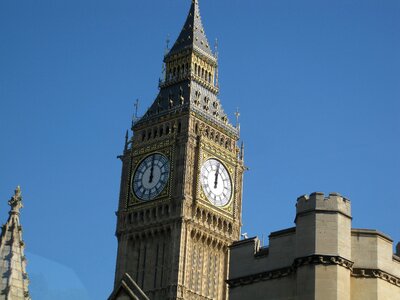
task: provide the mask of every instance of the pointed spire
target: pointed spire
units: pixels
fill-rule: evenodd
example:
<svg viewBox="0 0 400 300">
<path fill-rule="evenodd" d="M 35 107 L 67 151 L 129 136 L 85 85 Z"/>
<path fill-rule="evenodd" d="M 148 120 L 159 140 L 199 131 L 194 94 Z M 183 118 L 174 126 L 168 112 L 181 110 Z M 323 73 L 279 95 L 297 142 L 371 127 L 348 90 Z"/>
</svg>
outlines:
<svg viewBox="0 0 400 300">
<path fill-rule="evenodd" d="M 19 218 L 21 208 L 23 207 L 22 202 L 21 190 L 19 186 L 16 187 L 14 194 L 8 203 L 11 207 L 7 223 L 3 225 L 0 238 L 0 278 L 3 278 L 0 282 L 0 294 L 4 300 L 31 300 L 28 289 L 29 281 L 26 271 L 26 259 L 24 255 L 24 250 L 25 246 L 22 237 L 22 229 Z"/>
<path fill-rule="evenodd" d="M 211 49 L 207 39 L 201 19 L 198 0 L 193 0 L 186 20 L 178 38 L 170 50 L 164 57 L 164 72 L 163 77 L 159 82 L 159 93 L 151 106 L 139 121 L 132 123 L 133 128 L 152 118 L 156 118 L 174 111 L 182 111 L 189 110 L 198 114 L 217 124 L 236 137 L 239 137 L 239 133 L 238 129 L 230 123 L 226 114 L 223 109 L 218 96 L 219 91 L 218 82 L 218 64 L 217 57 L 218 47 L 216 43 L 215 54 Z"/>
<path fill-rule="evenodd" d="M 126 130 L 125 140 L 124 151 L 125 153 L 128 149 L 129 134 L 129 130 Z"/>
<path fill-rule="evenodd" d="M 212 52 L 205 33 L 201 18 L 198 0 L 192 0 L 191 7 L 185 23 L 178 38 L 168 54 L 166 55 L 168 56 L 186 49 L 195 49 L 205 54 L 214 58 L 214 56 Z"/>
</svg>

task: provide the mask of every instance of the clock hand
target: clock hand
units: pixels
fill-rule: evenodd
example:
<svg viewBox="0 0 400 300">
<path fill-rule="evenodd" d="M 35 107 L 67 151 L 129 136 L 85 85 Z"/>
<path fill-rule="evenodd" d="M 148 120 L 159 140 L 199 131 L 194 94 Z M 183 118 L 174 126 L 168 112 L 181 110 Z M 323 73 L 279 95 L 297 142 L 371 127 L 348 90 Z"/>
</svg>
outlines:
<svg viewBox="0 0 400 300">
<path fill-rule="evenodd" d="M 216 171 L 215 175 L 214 188 L 215 190 L 218 186 L 218 179 L 220 164 L 219 164 Z"/>
<path fill-rule="evenodd" d="M 149 183 L 151 183 L 153 179 L 154 164 L 154 155 L 152 158 L 152 163 L 150 173 L 149 179 Z"/>
</svg>

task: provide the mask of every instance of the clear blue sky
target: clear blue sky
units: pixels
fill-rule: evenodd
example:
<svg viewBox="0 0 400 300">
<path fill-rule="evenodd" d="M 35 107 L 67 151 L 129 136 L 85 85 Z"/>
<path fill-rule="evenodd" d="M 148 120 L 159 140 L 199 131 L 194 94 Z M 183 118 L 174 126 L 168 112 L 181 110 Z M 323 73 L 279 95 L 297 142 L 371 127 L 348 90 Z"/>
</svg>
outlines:
<svg viewBox="0 0 400 300">
<path fill-rule="evenodd" d="M 142 114 L 155 98 L 167 34 L 174 40 L 183 25 L 190 4 L 190 0 L 40 0 L 1 0 L 0 8 L 0 221 L 5 222 L 8 210 L 7 201 L 18 183 L 22 186 L 25 205 L 22 217 L 32 283 L 32 296 L 36 299 L 88 299 L 105 299 L 112 290 L 116 253 L 115 225 L 121 163 L 115 158 L 122 152 L 125 130 L 129 127 L 135 98 L 140 98 Z M 339 192 L 352 200 L 353 227 L 376 228 L 390 235 L 396 242 L 400 240 L 399 212 L 400 208 L 400 2 L 396 0 L 277 1 L 201 0 L 200 4 L 203 20 L 209 40 L 219 39 L 221 100 L 232 121 L 235 109 L 240 106 L 242 134 L 246 147 L 246 164 L 250 169 L 245 176 L 243 214 L 244 232 L 260 235 L 293 226 L 296 197 L 314 191 Z"/>
</svg>

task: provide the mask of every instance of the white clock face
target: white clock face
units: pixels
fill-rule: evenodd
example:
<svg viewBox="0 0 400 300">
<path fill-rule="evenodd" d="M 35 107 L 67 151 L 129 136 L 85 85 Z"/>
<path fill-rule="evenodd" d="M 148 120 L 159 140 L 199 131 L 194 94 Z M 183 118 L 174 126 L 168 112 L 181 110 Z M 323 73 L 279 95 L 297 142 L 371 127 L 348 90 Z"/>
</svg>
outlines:
<svg viewBox="0 0 400 300">
<path fill-rule="evenodd" d="M 205 162 L 201 168 L 201 179 L 200 179 L 203 190 L 206 196 L 211 203 L 218 207 L 224 206 L 228 204 L 231 198 L 232 192 L 232 183 L 228 172 L 225 166 L 219 161 L 215 159 L 210 159 Z"/>
<path fill-rule="evenodd" d="M 132 180 L 132 187 L 135 194 L 139 199 L 147 201 L 153 199 L 159 195 L 167 184 L 169 178 L 170 168 L 170 164 L 168 158 L 161 154 L 157 153 L 148 156 L 143 160 L 142 160 L 137 168 Z"/>
</svg>

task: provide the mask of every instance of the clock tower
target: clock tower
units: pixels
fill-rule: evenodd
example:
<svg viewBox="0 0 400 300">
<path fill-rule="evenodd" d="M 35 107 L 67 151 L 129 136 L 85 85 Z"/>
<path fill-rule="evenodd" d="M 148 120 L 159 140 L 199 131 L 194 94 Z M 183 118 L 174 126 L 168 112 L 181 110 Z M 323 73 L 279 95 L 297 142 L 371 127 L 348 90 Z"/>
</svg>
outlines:
<svg viewBox="0 0 400 300">
<path fill-rule="evenodd" d="M 239 130 L 230 124 L 219 99 L 217 54 L 211 50 L 201 21 L 198 0 L 193 0 L 184 26 L 176 42 L 164 57 L 164 77 L 160 82 L 158 95 L 144 116 L 134 122 L 132 128 L 133 136 L 126 139 L 125 149 L 120 157 L 122 161 L 122 171 L 116 234 L 118 241 L 118 247 L 114 290 L 109 299 L 186 299 L 207 299 L 224 300 L 228 298 L 227 284 L 229 260 L 228 246 L 240 238 L 243 164 L 243 149 L 238 148 Z"/>
</svg>

